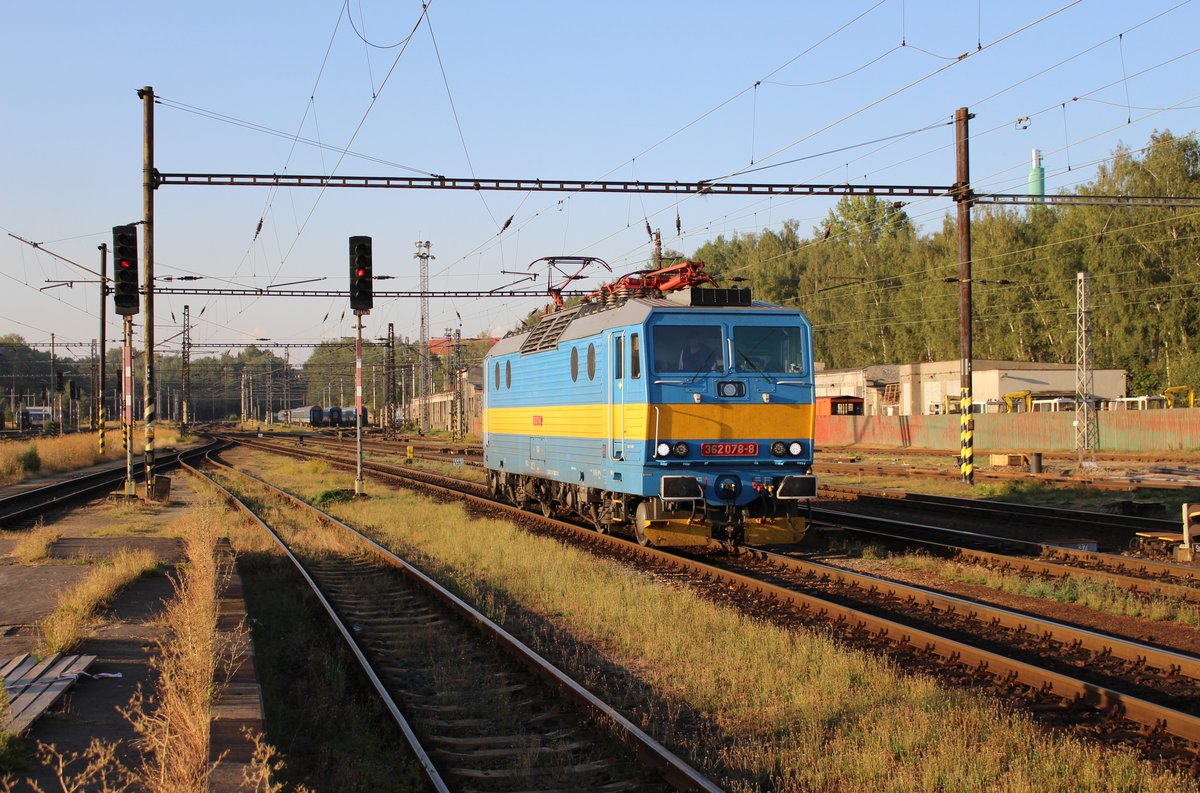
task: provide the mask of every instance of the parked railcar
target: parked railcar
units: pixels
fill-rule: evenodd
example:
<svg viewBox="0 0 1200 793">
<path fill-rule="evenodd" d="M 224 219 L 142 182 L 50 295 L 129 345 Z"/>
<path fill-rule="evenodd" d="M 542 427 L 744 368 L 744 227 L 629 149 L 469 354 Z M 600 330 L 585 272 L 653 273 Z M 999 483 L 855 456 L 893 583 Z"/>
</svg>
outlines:
<svg viewBox="0 0 1200 793">
<path fill-rule="evenodd" d="M 673 267 L 676 291 L 641 290 L 637 297 L 619 282 L 598 300 L 548 314 L 534 330 L 502 339 L 486 356 L 483 422 L 484 463 L 492 493 L 513 503 L 540 507 L 544 514 L 573 514 L 589 519 L 598 530 L 630 532 L 641 544 L 668 545 L 795 543 L 807 529 L 798 501 L 816 496 L 816 479 L 812 476 L 814 409 L 811 325 L 800 311 L 753 300 L 746 289 L 701 288 L 703 263 L 687 262 Z"/>
<path fill-rule="evenodd" d="M 303 407 L 276 411 L 274 418 L 277 423 L 286 423 L 302 425 L 309 425 L 313 423 L 313 415 L 320 417 L 320 406 L 305 406 Z"/>
<path fill-rule="evenodd" d="M 320 405 L 314 405 L 309 408 L 309 424 L 314 427 L 324 426 L 325 420 L 324 411 Z"/>
<path fill-rule="evenodd" d="M 340 426 L 351 427 L 356 426 L 357 418 L 357 409 L 353 406 L 340 407 Z M 363 408 L 363 423 L 365 427 L 369 424 L 369 410 L 365 405 Z"/>
<path fill-rule="evenodd" d="M 325 423 L 329 426 L 342 426 L 342 409 L 337 406 L 330 406 L 324 413 Z"/>
<path fill-rule="evenodd" d="M 53 422 L 53 408 L 49 406 L 27 406 L 21 412 L 22 426 L 27 430 L 31 428 L 42 428 Z"/>
</svg>

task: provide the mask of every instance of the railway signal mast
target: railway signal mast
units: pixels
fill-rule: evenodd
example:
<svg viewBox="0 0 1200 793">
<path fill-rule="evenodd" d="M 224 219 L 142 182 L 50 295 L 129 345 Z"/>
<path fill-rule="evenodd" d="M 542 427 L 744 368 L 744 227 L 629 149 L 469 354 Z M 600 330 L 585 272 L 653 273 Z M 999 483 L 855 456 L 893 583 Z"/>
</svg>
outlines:
<svg viewBox="0 0 1200 793">
<path fill-rule="evenodd" d="M 122 431 L 126 454 L 126 474 L 124 490 L 125 497 L 136 496 L 133 474 L 132 447 L 133 401 L 132 345 L 132 317 L 139 312 L 138 281 L 138 258 L 136 224 L 127 224 L 113 227 L 114 277 L 113 291 L 115 312 L 123 317 L 124 334 L 122 388 L 123 398 Z"/>
<path fill-rule="evenodd" d="M 368 236 L 351 236 L 349 240 L 350 272 L 350 304 L 356 317 L 356 372 L 355 395 L 356 425 L 356 477 L 353 490 L 357 497 L 365 494 L 363 474 L 363 433 L 362 328 L 362 316 L 369 313 L 373 306 L 372 238 Z"/>
</svg>

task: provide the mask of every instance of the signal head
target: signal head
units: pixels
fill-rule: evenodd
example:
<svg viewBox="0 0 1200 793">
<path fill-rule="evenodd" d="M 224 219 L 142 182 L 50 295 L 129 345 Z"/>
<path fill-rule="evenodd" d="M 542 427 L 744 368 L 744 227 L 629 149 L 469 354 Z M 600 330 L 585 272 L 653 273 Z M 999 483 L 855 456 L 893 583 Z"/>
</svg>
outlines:
<svg viewBox="0 0 1200 793">
<path fill-rule="evenodd" d="M 113 294 L 116 313 L 122 315 L 133 315 L 139 312 L 137 231 L 134 223 L 113 227 L 113 249 L 115 261 Z"/>
<path fill-rule="evenodd" d="M 351 308 L 357 312 L 369 312 L 373 306 L 372 253 L 372 238 L 368 236 L 354 236 L 349 238 L 350 270 L 350 298 Z"/>
</svg>

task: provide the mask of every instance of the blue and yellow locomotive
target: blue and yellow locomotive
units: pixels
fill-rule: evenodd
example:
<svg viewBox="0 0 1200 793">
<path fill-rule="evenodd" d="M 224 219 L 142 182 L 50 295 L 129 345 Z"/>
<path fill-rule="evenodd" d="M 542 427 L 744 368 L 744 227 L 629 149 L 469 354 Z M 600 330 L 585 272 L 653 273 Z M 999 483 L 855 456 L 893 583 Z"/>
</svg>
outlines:
<svg viewBox="0 0 1200 793">
<path fill-rule="evenodd" d="M 749 289 L 707 287 L 702 263 L 686 262 L 642 277 L 626 277 L 582 304 L 546 315 L 533 330 L 502 339 L 485 358 L 483 429 L 484 461 L 492 493 L 515 504 L 540 507 L 544 514 L 580 515 L 602 532 L 617 530 L 634 535 L 640 543 L 664 546 L 798 542 L 807 528 L 797 502 L 816 496 L 816 480 L 812 475 L 814 394 L 810 322 L 800 311 L 750 299 Z"/>
</svg>

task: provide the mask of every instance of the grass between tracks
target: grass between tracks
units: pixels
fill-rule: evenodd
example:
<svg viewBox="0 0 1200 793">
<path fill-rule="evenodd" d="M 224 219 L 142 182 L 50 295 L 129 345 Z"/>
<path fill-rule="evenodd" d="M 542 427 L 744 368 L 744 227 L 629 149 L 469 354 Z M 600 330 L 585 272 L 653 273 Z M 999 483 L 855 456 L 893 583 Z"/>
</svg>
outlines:
<svg viewBox="0 0 1200 793">
<path fill-rule="evenodd" d="M 559 628 L 557 644 L 538 648 L 555 655 L 586 685 L 621 703 L 626 714 L 732 791 L 772 790 L 1048 790 L 1169 791 L 1194 789 L 1194 783 L 1138 760 L 1131 752 L 1106 749 L 1065 736 L 1050 735 L 993 700 L 943 688 L 930 678 L 901 673 L 885 659 L 843 648 L 821 633 L 793 632 L 762 623 L 706 601 L 687 590 L 670 587 L 557 542 L 530 536 L 507 522 L 471 518 L 463 509 L 369 482 L 370 499 L 331 506 L 332 511 L 422 564 L 515 632 L 529 636 L 529 625 L 514 618 L 526 608 Z M 344 474 L 319 474 L 302 464 L 288 461 L 245 466 L 307 498 L 346 483 Z M 587 648 L 598 648 L 610 661 L 597 664 Z"/>
<path fill-rule="evenodd" d="M 1123 588 L 1107 583 L 1075 579 L 1045 579 L 992 570 L 976 565 L 946 560 L 919 554 L 908 554 L 890 557 L 888 562 L 904 569 L 931 573 L 950 580 L 983 586 L 1009 593 L 1084 606 L 1103 613 L 1165 621 L 1171 621 L 1194 626 L 1200 625 L 1200 609 L 1193 603 L 1179 599 L 1156 596 L 1139 596 Z"/>
</svg>

